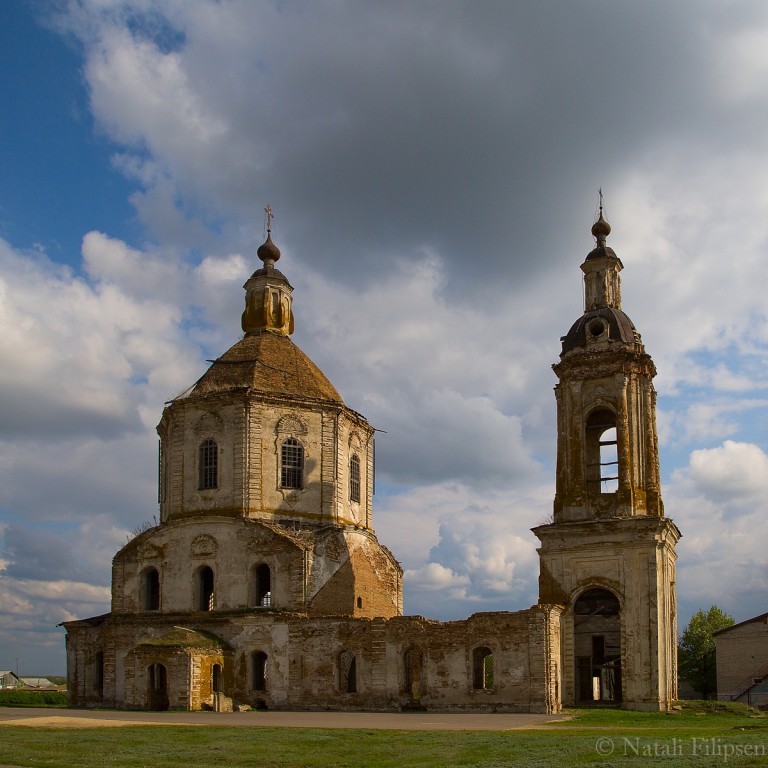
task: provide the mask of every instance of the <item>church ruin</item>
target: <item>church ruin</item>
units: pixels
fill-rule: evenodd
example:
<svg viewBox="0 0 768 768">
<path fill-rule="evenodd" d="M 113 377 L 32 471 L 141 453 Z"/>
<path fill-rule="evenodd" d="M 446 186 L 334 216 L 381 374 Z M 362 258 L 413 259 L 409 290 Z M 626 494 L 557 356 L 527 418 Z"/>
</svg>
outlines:
<svg viewBox="0 0 768 768">
<path fill-rule="evenodd" d="M 244 335 L 194 385 L 167 404 L 160 422 L 160 523 L 132 539 L 113 559 L 111 611 L 106 615 L 66 622 L 70 705 L 142 709 L 227 710 L 239 705 L 275 708 L 490 710 L 553 713 L 568 705 L 598 702 L 645 710 L 667 709 L 676 696 L 675 545 L 681 533 L 664 514 L 660 493 L 653 364 L 628 316 L 620 308 L 620 260 L 606 242 L 610 228 L 601 213 L 592 231 L 598 243 L 583 264 L 586 309 L 563 339 L 557 374 L 557 478 L 553 522 L 533 529 L 540 542 L 539 604 L 523 611 L 477 613 L 462 621 L 440 622 L 403 614 L 402 569 L 392 553 L 377 540 L 373 525 L 373 428 L 363 416 L 349 408 L 325 376 L 293 342 L 292 286 L 275 265 L 281 254 L 269 234 L 257 254 L 263 265 L 245 283 Z"/>
</svg>

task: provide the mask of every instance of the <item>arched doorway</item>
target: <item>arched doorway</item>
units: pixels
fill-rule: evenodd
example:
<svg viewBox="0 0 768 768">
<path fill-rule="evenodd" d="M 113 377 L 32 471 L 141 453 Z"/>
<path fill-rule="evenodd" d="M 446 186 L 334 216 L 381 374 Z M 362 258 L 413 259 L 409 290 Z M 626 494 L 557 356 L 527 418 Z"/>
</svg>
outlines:
<svg viewBox="0 0 768 768">
<path fill-rule="evenodd" d="M 156 711 L 164 711 L 169 709 L 169 700 L 167 682 L 167 676 L 166 667 L 162 664 L 156 663 L 149 666 L 147 672 L 148 696 L 148 709 Z"/>
<path fill-rule="evenodd" d="M 574 622 L 574 641 L 576 696 L 576 704 L 617 704 L 622 701 L 621 678 L 621 628 L 620 605 L 618 598 L 611 591 L 601 588 L 593 588 L 583 593 L 574 604 L 573 616 Z"/>
</svg>

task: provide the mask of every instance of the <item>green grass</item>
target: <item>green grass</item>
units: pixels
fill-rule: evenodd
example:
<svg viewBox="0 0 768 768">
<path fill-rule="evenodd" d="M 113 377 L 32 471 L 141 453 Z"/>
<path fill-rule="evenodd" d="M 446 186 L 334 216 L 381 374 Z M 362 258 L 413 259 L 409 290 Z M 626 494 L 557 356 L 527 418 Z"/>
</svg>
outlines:
<svg viewBox="0 0 768 768">
<path fill-rule="evenodd" d="M 580 728 L 649 728 L 661 730 L 678 730 L 686 727 L 701 728 L 721 728 L 743 726 L 768 731 L 768 716 L 743 704 L 738 703 L 711 701 L 681 701 L 672 712 L 640 712 L 607 708 L 589 708 L 566 710 L 566 714 L 573 714 L 573 719 L 560 721 L 554 724 L 558 727 L 567 728 L 577 724 Z"/>
<path fill-rule="evenodd" d="M 576 766 L 657 766 L 708 768 L 727 766 L 768 766 L 768 717 L 753 717 L 748 710 L 718 712 L 703 706 L 684 709 L 680 714 L 636 713 L 613 710 L 576 710 L 573 719 L 544 730 L 500 732 L 445 732 L 252 728 L 241 727 L 153 726 L 83 729 L 59 729 L 6 726 L 0 727 L 0 763 L 29 768 L 144 768 L 192 767 L 197 768 L 406 768 L 498 768 L 510 766 L 537 768 Z M 762 751 L 765 756 L 724 754 L 730 750 Z M 706 754 L 714 743 L 721 754 Z"/>
</svg>

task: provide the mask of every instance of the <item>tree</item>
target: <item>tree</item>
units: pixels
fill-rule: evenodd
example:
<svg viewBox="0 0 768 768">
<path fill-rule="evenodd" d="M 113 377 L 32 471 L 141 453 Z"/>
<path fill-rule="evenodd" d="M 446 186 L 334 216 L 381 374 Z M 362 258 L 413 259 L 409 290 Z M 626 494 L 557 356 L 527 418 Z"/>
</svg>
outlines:
<svg viewBox="0 0 768 768">
<path fill-rule="evenodd" d="M 684 629 L 678 647 L 678 659 L 680 675 L 685 679 L 706 699 L 717 691 L 715 642 L 713 633 L 731 626 L 735 623 L 733 618 L 719 609 L 715 604 L 706 612 L 700 610 L 692 616 L 688 624 Z"/>
</svg>

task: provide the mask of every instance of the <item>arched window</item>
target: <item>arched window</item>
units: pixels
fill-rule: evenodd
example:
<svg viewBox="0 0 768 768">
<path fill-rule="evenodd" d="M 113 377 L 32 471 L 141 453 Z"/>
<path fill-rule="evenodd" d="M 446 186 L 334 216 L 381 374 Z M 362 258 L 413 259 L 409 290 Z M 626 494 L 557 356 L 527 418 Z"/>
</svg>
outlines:
<svg viewBox="0 0 768 768">
<path fill-rule="evenodd" d="M 281 488 L 300 489 L 303 487 L 304 449 L 300 442 L 294 438 L 288 438 L 282 443 L 281 450 Z"/>
<path fill-rule="evenodd" d="M 254 572 L 254 606 L 271 607 L 272 603 L 271 574 L 269 566 L 263 563 L 255 567 Z"/>
<path fill-rule="evenodd" d="M 209 437 L 200 444 L 198 461 L 199 477 L 198 490 L 213 489 L 218 487 L 218 447 L 216 441 Z"/>
<path fill-rule="evenodd" d="M 159 610 L 160 606 L 160 582 L 158 570 L 154 568 L 149 568 L 144 573 L 142 579 L 142 606 L 143 610 Z"/>
<path fill-rule="evenodd" d="M 473 688 L 480 690 L 489 690 L 493 688 L 494 681 L 493 658 L 492 651 L 487 647 L 479 647 L 474 649 L 472 658 L 473 664 Z"/>
<path fill-rule="evenodd" d="M 614 493 L 618 488 L 618 465 L 616 419 L 615 414 L 607 409 L 601 409 L 592 413 L 588 418 L 586 426 L 586 444 L 587 480 L 590 491 L 598 493 Z"/>
<path fill-rule="evenodd" d="M 357 693 L 356 657 L 349 651 L 345 650 L 340 653 L 338 658 L 339 670 L 339 690 L 343 693 Z"/>
<path fill-rule="evenodd" d="M 211 611 L 214 607 L 214 574 L 212 569 L 208 566 L 204 566 L 199 569 L 197 576 L 197 609 L 201 611 Z"/>
<path fill-rule="evenodd" d="M 251 654 L 251 686 L 252 690 L 263 691 L 267 690 L 268 666 L 268 659 L 267 654 L 261 651 L 257 651 Z"/>
<path fill-rule="evenodd" d="M 360 460 L 356 453 L 350 457 L 350 474 L 349 478 L 350 488 L 350 500 L 353 502 L 360 502 L 360 492 L 361 488 L 360 475 Z"/>
<path fill-rule="evenodd" d="M 220 664 L 214 664 L 212 668 L 212 693 L 220 693 L 222 690 L 222 668 Z"/>
</svg>

